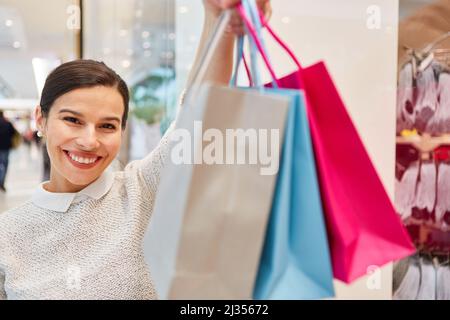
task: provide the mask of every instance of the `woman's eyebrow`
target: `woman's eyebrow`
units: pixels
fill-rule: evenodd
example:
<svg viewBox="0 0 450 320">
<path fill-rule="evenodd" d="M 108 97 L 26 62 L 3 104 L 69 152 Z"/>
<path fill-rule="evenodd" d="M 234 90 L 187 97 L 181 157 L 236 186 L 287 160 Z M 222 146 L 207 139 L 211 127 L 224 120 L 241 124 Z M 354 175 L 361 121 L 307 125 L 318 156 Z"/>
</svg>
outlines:
<svg viewBox="0 0 450 320">
<path fill-rule="evenodd" d="M 119 124 L 121 120 L 117 117 L 105 117 L 101 119 L 104 121 L 117 121 Z"/>
<path fill-rule="evenodd" d="M 63 112 L 71 113 L 77 116 L 82 117 L 83 117 L 83 114 L 69 109 L 62 109 L 58 112 L 61 113 L 65 113 Z M 105 121 L 117 121 L 119 123 L 121 122 L 120 118 L 112 116 L 110 117 L 105 117 L 100 120 Z"/>
<path fill-rule="evenodd" d="M 84 116 L 80 113 L 69 109 L 62 109 L 58 112 L 61 113 L 65 113 L 63 112 L 71 113 L 75 115 L 83 117 L 81 116 Z"/>
</svg>

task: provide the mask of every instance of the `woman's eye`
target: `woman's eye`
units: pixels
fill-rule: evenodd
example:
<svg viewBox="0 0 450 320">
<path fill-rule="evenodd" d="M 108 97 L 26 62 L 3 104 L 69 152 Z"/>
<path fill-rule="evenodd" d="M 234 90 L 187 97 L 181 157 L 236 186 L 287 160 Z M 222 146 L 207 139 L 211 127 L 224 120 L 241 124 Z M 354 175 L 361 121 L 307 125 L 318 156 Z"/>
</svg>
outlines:
<svg viewBox="0 0 450 320">
<path fill-rule="evenodd" d="M 116 128 L 116 126 L 112 124 L 106 124 L 102 125 L 102 128 L 113 130 L 117 129 Z"/>
<path fill-rule="evenodd" d="M 66 121 L 77 124 L 81 123 L 80 122 L 77 118 L 71 117 L 64 117 L 63 119 Z"/>
</svg>

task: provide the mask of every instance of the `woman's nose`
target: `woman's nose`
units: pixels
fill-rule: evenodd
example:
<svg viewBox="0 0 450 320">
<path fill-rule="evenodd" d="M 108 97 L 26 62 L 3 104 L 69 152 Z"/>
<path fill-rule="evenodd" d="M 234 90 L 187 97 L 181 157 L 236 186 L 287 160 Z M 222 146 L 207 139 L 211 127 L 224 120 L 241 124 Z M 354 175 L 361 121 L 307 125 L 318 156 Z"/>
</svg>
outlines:
<svg viewBox="0 0 450 320">
<path fill-rule="evenodd" d="M 80 136 L 76 139 L 76 142 L 79 147 L 84 150 L 94 150 L 98 148 L 99 147 L 99 143 L 96 130 L 95 131 L 95 127 L 91 126 L 87 126 L 82 132 Z"/>
</svg>

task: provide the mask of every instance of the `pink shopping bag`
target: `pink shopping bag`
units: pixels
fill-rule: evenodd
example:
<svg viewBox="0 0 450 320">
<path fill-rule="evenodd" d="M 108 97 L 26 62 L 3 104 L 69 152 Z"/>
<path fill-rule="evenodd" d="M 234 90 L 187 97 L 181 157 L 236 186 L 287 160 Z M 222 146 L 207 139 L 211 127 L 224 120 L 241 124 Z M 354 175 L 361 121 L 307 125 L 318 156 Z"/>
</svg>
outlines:
<svg viewBox="0 0 450 320">
<path fill-rule="evenodd" d="M 308 67 L 303 68 L 293 53 L 287 46 L 274 32 L 269 25 L 265 24 L 266 29 L 285 50 L 296 63 L 298 70 L 275 81 L 280 88 L 300 89 L 305 92 L 307 109 L 314 149 L 323 205 L 325 214 L 334 275 L 336 279 L 349 283 L 361 276 L 366 275 L 370 267 L 383 265 L 389 262 L 403 258 L 414 253 L 415 249 L 408 234 L 394 208 L 372 163 L 370 158 L 324 63 L 320 62 Z M 275 74 L 251 21 L 250 21 L 241 5 L 239 10 L 259 51 L 271 74 L 275 79 Z"/>
</svg>

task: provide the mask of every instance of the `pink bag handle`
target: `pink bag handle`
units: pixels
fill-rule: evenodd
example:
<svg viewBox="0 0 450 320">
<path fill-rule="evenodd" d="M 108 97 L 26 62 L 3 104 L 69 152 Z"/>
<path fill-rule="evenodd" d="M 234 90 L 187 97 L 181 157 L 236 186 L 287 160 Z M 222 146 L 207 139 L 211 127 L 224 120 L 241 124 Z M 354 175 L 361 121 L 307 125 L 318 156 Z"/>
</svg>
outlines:
<svg viewBox="0 0 450 320">
<path fill-rule="evenodd" d="M 272 78 L 279 87 L 281 85 L 280 84 L 265 52 L 259 39 L 256 34 L 256 32 L 253 25 L 247 16 L 246 12 L 241 4 L 237 5 L 237 9 L 246 26 L 258 49 L 268 69 L 270 74 L 271 74 Z"/>
<path fill-rule="evenodd" d="M 299 61 L 293 52 L 283 40 L 276 34 L 268 23 L 269 22 L 265 21 L 261 11 L 259 13 L 263 25 L 274 39 L 287 53 L 291 58 L 300 70 L 304 70 Z"/>
<path fill-rule="evenodd" d="M 244 65 L 249 82 L 249 83 L 252 88 L 254 84 L 253 85 L 253 80 L 251 74 L 250 69 L 247 62 L 244 54 L 242 54 L 242 57 Z"/>
<path fill-rule="evenodd" d="M 240 3 L 237 7 L 238 11 L 247 27 L 251 37 L 253 38 L 262 57 L 273 78 L 279 87 L 279 82 L 276 77 L 275 73 L 272 66 L 267 57 L 262 47 L 261 43 L 256 34 L 256 32 L 252 23 L 247 16 L 244 9 Z M 274 39 L 285 51 L 291 58 L 298 68 L 301 75 L 303 68 L 298 59 L 293 52 L 288 46 L 275 32 L 265 20 L 263 15 L 261 11 L 258 11 L 263 25 Z M 244 64 L 245 62 L 245 55 L 244 57 Z"/>
</svg>

